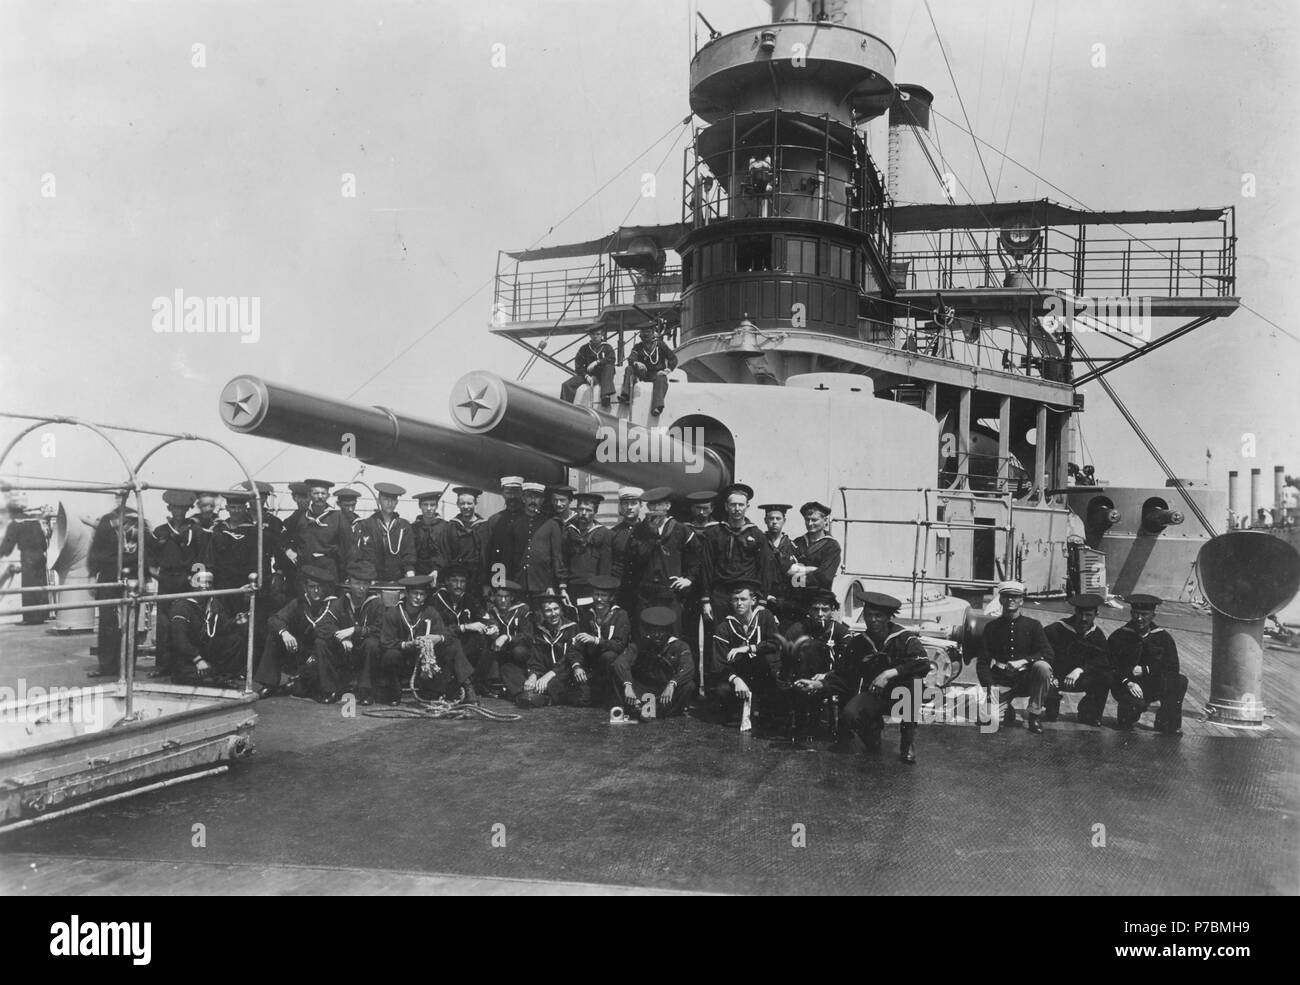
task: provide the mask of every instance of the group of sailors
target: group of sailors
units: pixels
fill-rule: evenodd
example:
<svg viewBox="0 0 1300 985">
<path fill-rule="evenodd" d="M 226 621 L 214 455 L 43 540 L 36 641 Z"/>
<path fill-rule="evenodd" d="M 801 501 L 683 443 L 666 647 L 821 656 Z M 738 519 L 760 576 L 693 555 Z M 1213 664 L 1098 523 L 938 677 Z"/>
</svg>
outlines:
<svg viewBox="0 0 1300 985">
<path fill-rule="evenodd" d="M 264 482 L 221 493 L 230 516 L 217 520 L 216 495 L 169 490 L 164 499 L 172 516 L 151 531 L 147 558 L 162 594 L 180 597 L 158 602 L 156 675 L 193 683 L 234 681 L 241 674 L 250 632 L 257 658 L 251 687 L 266 695 L 289 693 L 330 704 L 353 692 L 361 703 L 399 703 L 408 685 L 423 699 L 477 703 L 481 694 L 510 700 L 520 707 L 622 705 L 633 718 L 679 715 L 702 692 L 717 717 L 810 735 L 826 721 L 845 750 L 855 737 L 878 750 L 884 720 L 901 711 L 900 757 L 913 763 L 922 687 L 933 666 L 919 634 L 894 620 L 903 603 L 889 595 L 862 593 L 862 631 L 844 624 L 832 585 L 841 561 L 841 547 L 829 533 L 830 507 L 812 500 L 799 507 L 806 532 L 792 539 L 784 531 L 790 504 L 762 503 L 763 530 L 747 518 L 755 490 L 744 484 L 679 496 L 671 488 L 618 490 L 618 520 L 608 527 L 595 519 L 603 496 L 506 477 L 500 481 L 505 508 L 485 519 L 477 511 L 481 489 L 454 487 L 458 515 L 447 521 L 438 514 L 441 492 L 417 493 L 420 516 L 412 523 L 396 514 L 402 487 L 376 483 L 378 510 L 364 519 L 356 513 L 357 492 L 339 489 L 321 478 L 290 485 L 298 508 L 282 521 L 264 506 L 273 489 Z M 1131 728 L 1148 705 L 1160 701 L 1156 730 L 1177 735 L 1186 685 L 1172 637 L 1154 624 L 1155 597 L 1131 596 L 1133 620 L 1108 638 L 1095 625 L 1099 596 L 1077 596 L 1072 617 L 1047 627 L 1020 613 L 1024 587 L 1012 581 L 999 586 L 1002 614 L 984 629 L 976 670 L 987 697 L 1028 697 L 1029 732 L 1056 718 L 1062 691 L 1082 691 L 1078 720 L 1097 726 L 1109 693 L 1117 698 L 1119 727 Z M 92 547 L 107 581 L 110 538 L 116 562 L 116 512 L 106 517 Z M 116 652 L 101 620 L 100 673 L 116 673 Z M 208 596 L 204 591 L 251 585 L 257 600 L 250 623 L 246 595 Z M 249 502 L 262 499 L 262 565 Z"/>
<path fill-rule="evenodd" d="M 662 328 L 654 323 L 640 329 L 638 340 L 631 348 L 625 361 L 622 389 L 617 399 L 623 403 L 631 403 L 634 384 L 639 381 L 652 383 L 650 416 L 657 417 L 662 413 L 668 385 L 668 376 L 677 366 L 677 357 L 662 337 Z M 583 384 L 599 390 L 601 409 L 610 409 L 615 390 L 614 379 L 617 360 L 613 347 L 604 340 L 604 331 L 599 327 L 591 327 L 587 339 L 574 356 L 574 374 L 561 385 L 561 398 L 572 404 Z"/>
</svg>

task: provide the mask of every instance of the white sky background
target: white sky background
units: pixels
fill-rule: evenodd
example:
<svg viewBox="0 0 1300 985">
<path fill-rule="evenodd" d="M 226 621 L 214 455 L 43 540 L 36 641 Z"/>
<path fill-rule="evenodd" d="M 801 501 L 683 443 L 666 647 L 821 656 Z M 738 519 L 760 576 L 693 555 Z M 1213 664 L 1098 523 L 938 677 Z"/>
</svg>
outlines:
<svg viewBox="0 0 1300 985">
<path fill-rule="evenodd" d="M 221 385 L 240 372 L 346 397 L 407 344 L 421 342 L 353 399 L 446 421 L 448 386 L 465 371 L 486 366 L 513 378 L 527 353 L 487 334 L 496 251 L 537 244 L 560 218 L 686 115 L 692 8 L 685 2 L 217 2 L 63 2 L 4 0 L 0 23 L 0 410 L 56 414 L 208 435 L 228 442 L 252 469 L 262 467 L 282 446 L 226 431 L 216 412 Z M 931 0 L 976 132 L 1000 148 L 1015 114 L 1007 152 L 1094 208 L 1237 206 L 1239 292 L 1247 304 L 1297 336 L 1297 30 L 1300 8 L 1290 0 L 1234 4 L 1188 0 L 1067 3 L 1048 0 Z M 1300 472 L 1300 345 L 1244 309 L 1108 377 L 1178 472 L 1203 479 L 1208 446 L 1216 485 L 1234 468 Z M 641 177 L 664 157 L 666 141 L 543 241 L 554 244 L 607 234 L 632 206 L 631 223 L 671 222 L 680 218 L 681 143 L 660 169 L 657 198 L 640 197 Z M 261 340 L 250 346 L 234 335 L 155 335 L 150 304 L 179 287 L 189 296 L 260 296 Z M 897 81 L 926 84 L 946 117 L 962 117 L 923 5 L 899 2 L 877 30 L 898 52 Z M 1112 482 L 1162 482 L 1160 472 L 1094 383 L 1082 427 L 1099 475 Z M 64 428 L 52 459 L 32 440 L 15 456 L 29 475 L 105 477 L 115 461 Z M 156 479 L 226 487 L 238 476 L 215 452 L 161 457 Z M 290 449 L 259 473 L 279 481 L 319 472 L 346 481 L 353 471 L 341 457 Z M 940 136 L 955 173 L 982 202 L 989 197 L 968 140 L 940 119 Z M 724 33 L 767 20 L 766 3 L 704 0 L 700 9 Z M 1007 163 L 998 199 L 1029 198 L 1035 180 Z M 370 469 L 365 477 L 424 486 L 423 480 Z M 558 386 L 559 372 L 538 366 L 528 382 Z M 1257 435 L 1257 458 L 1240 457 L 1244 433 Z M 358 197 L 340 195 L 343 173 L 356 174 Z M 1243 172 L 1257 175 L 1257 197 L 1241 196 Z M 1106 68 L 1091 67 L 1092 45 L 1106 44 Z M 481 288 L 461 311 L 426 336 L 436 321 Z M 206 45 L 206 68 L 192 67 L 192 44 Z M 506 45 L 506 67 L 490 66 L 494 43 Z M 41 197 L 44 174 L 55 175 L 57 197 Z M 998 156 L 985 148 L 985 162 L 997 181 Z M 884 139 L 871 143 L 883 172 Z M 1062 198 L 1039 183 L 1036 195 Z"/>
</svg>

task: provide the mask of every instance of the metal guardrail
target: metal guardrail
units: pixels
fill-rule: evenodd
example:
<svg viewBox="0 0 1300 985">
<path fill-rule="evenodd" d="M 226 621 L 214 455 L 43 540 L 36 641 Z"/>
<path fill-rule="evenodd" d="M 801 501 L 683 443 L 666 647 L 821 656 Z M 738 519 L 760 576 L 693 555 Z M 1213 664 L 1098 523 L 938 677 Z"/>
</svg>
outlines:
<svg viewBox="0 0 1300 985">
<path fill-rule="evenodd" d="M 607 306 L 641 304 L 679 300 L 682 292 L 682 271 L 680 265 L 669 266 L 655 276 L 636 274 L 616 266 L 607 266 L 602 262 L 576 267 L 553 269 L 520 269 L 498 272 L 496 279 L 494 297 L 494 318 L 500 322 L 521 322 L 595 319 Z"/>
</svg>

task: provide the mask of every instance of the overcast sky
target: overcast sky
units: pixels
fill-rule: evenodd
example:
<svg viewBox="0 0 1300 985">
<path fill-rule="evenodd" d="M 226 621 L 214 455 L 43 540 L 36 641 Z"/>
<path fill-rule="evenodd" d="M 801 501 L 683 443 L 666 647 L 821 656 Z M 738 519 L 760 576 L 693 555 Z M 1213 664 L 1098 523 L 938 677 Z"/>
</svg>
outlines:
<svg viewBox="0 0 1300 985">
<path fill-rule="evenodd" d="M 228 442 L 249 467 L 276 481 L 314 473 L 350 479 L 345 460 L 232 434 L 219 423 L 216 398 L 228 378 L 244 372 L 443 420 L 449 383 L 473 367 L 515 376 L 527 354 L 487 333 L 496 250 L 598 237 L 619 223 L 678 220 L 681 148 L 665 141 L 548 236 L 551 227 L 686 115 L 692 8 L 685 2 L 221 2 L 59 2 L 0 2 L 0 410 L 55 414 L 210 435 Z M 932 0 L 932 8 L 976 132 L 1094 208 L 1237 206 L 1239 294 L 1253 310 L 1300 336 L 1297 320 L 1297 5 L 1293 2 Z M 1202 479 L 1209 447 L 1217 485 L 1230 467 L 1300 470 L 1300 345 L 1246 309 L 1108 377 L 1177 471 Z M 936 109 L 955 121 L 962 115 L 923 5 L 900 2 L 879 9 L 877 30 L 898 52 L 897 81 L 923 83 L 936 94 Z M 262 330 L 255 345 L 231 335 L 159 335 L 152 330 L 153 301 L 180 289 L 187 295 L 260 297 Z M 1082 429 L 1100 476 L 1159 484 L 1160 473 L 1094 383 Z M 103 476 L 113 460 L 64 429 L 51 459 L 33 439 L 16 456 L 26 475 Z M 237 476 L 215 453 L 162 455 L 154 480 L 227 487 Z M 967 138 L 940 119 L 938 133 L 955 174 L 982 200 L 989 198 Z M 985 150 L 1001 199 L 1062 196 Z M 698 6 L 724 32 L 763 22 L 765 3 L 707 0 Z M 641 176 L 666 157 L 656 198 L 641 197 Z M 372 469 L 366 477 L 416 485 L 420 480 Z M 559 373 L 539 367 L 528 380 L 554 387 Z M 1256 459 L 1241 458 L 1245 433 L 1256 435 Z M 1256 196 L 1242 197 L 1245 172 L 1256 175 Z M 343 174 L 355 175 L 356 197 L 342 195 Z M 1094 44 L 1105 44 L 1106 66 L 1093 67 Z M 493 67 L 493 45 L 504 45 L 505 66 Z M 884 145 L 878 134 L 871 144 L 884 170 Z"/>
</svg>

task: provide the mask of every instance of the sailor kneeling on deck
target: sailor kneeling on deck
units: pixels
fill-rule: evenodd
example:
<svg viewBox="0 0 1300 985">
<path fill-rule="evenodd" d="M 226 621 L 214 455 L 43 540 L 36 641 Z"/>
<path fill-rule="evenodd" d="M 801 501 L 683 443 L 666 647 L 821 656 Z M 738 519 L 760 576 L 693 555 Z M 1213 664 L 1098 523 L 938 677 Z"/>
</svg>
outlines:
<svg viewBox="0 0 1300 985">
<path fill-rule="evenodd" d="M 1100 725 L 1113 675 L 1105 634 L 1095 624 L 1098 609 L 1105 601 L 1100 595 L 1082 594 L 1069 599 L 1069 603 L 1074 609 L 1074 615 L 1045 627 L 1045 634 L 1053 652 L 1052 663 L 1053 685 L 1046 702 L 1044 720 L 1052 723 L 1059 716 L 1060 692 L 1084 692 L 1078 706 L 1078 723 L 1096 727 Z"/>
<path fill-rule="evenodd" d="M 399 583 L 404 589 L 402 602 L 385 611 L 381 625 L 380 642 L 382 649 L 380 680 L 374 682 L 377 699 L 395 705 L 400 702 L 402 687 L 407 680 L 413 680 L 416 695 L 425 699 L 439 698 L 474 703 L 478 700 L 472 684 L 473 669 L 453 631 L 427 603 L 429 585 L 435 578 L 431 575 L 403 577 Z"/>
<path fill-rule="evenodd" d="M 242 620 L 231 615 L 222 596 L 209 596 L 205 598 L 189 597 L 175 601 L 170 608 L 168 633 L 173 681 L 179 684 L 214 685 L 239 675 L 245 659 L 248 627 L 246 614 Z M 198 592 L 212 591 L 215 576 L 197 563 L 189 584 Z"/>
<path fill-rule="evenodd" d="M 691 700 L 695 679 L 694 659 L 689 645 L 672 634 L 677 614 L 669 607 L 649 607 L 640 613 L 641 630 L 636 642 L 627 646 L 612 664 L 611 672 L 625 709 L 635 717 L 648 717 L 642 714 L 648 698 L 653 698 L 655 719 L 683 713 Z"/>
<path fill-rule="evenodd" d="M 1188 678 L 1180 672 L 1177 646 L 1172 636 L 1154 623 L 1154 614 L 1161 600 L 1154 595 L 1136 594 L 1128 598 L 1132 619 L 1112 634 L 1107 644 L 1115 674 L 1112 690 L 1118 704 L 1117 715 L 1119 729 L 1132 730 L 1143 712 L 1156 700 L 1160 703 L 1154 722 L 1155 731 L 1165 735 L 1176 736 L 1181 734 L 1182 706 L 1188 685 Z"/>
<path fill-rule="evenodd" d="M 899 706 L 902 716 L 899 753 L 905 763 L 915 763 L 915 732 L 920 710 L 920 681 L 930 670 L 929 660 L 918 634 L 892 621 L 903 604 L 899 599 L 880 593 L 867 593 L 863 596 L 866 633 L 848 640 L 831 673 L 825 678 L 824 687 L 844 703 L 840 718 L 841 740 L 835 751 L 845 752 L 851 749 L 851 737 L 856 734 L 870 752 L 879 751 L 884 717 Z"/>
</svg>

